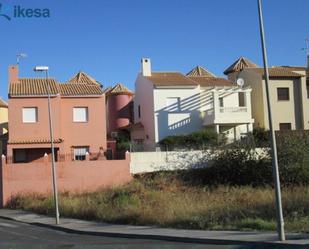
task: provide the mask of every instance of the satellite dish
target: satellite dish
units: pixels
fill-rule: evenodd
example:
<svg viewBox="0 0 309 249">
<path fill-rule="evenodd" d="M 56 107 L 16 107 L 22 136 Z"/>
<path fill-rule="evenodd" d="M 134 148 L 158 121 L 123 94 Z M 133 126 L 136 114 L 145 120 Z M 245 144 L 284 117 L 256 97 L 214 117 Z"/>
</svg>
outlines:
<svg viewBox="0 0 309 249">
<path fill-rule="evenodd" d="M 245 79 L 239 78 L 238 78 L 236 82 L 238 86 L 243 87 L 244 83 L 245 83 L 244 80 Z"/>
</svg>

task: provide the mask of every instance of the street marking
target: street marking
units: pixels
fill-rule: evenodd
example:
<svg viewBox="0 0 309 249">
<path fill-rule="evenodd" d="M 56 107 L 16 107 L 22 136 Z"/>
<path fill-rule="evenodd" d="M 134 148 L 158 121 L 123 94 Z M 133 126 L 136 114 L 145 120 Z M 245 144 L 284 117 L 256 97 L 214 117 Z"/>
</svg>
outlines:
<svg viewBox="0 0 309 249">
<path fill-rule="evenodd" d="M 7 223 L 0 222 L 0 226 L 5 227 L 15 228 L 19 226 Z"/>
</svg>

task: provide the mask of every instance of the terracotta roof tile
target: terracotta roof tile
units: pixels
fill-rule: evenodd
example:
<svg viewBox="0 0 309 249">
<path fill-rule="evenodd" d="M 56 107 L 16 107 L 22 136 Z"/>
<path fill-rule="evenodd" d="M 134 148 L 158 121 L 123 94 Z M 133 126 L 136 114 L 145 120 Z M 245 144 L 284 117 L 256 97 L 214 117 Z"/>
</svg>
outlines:
<svg viewBox="0 0 309 249">
<path fill-rule="evenodd" d="M 287 70 L 296 71 L 306 71 L 307 69 L 306 67 L 302 66 L 275 66 L 272 68 L 282 68 Z"/>
<path fill-rule="evenodd" d="M 101 86 L 101 83 L 100 83 L 90 76 L 84 72 L 80 71 L 67 82 L 68 83 L 86 84 L 91 84 L 91 85 L 93 84 Z"/>
<path fill-rule="evenodd" d="M 200 66 L 198 66 L 194 68 L 188 73 L 187 72 L 187 76 L 196 76 L 211 77 L 215 77 L 215 75 L 211 73 L 211 72 Z"/>
<path fill-rule="evenodd" d="M 64 96 L 75 96 L 98 95 L 102 95 L 103 92 L 99 84 L 77 83 L 68 83 L 62 84 L 55 81 L 55 79 L 48 79 L 48 81 L 44 78 L 20 78 L 18 82 L 10 83 L 9 90 L 9 96 L 11 97 L 16 96 L 14 97 L 21 96 L 46 96 L 48 93 L 48 83 L 50 87 L 50 94 L 55 95 L 60 94 Z"/>
<path fill-rule="evenodd" d="M 151 81 L 154 85 L 159 86 L 194 86 L 198 84 L 194 81 L 190 80 L 190 78 L 185 76 L 182 74 L 178 72 L 155 72 L 150 76 L 146 76 L 144 77 Z"/>
<path fill-rule="evenodd" d="M 133 95 L 135 94 L 126 87 L 123 84 L 119 83 L 117 85 L 112 88 L 111 88 L 108 90 L 106 92 L 107 95 L 115 95 L 122 94 Z"/>
<path fill-rule="evenodd" d="M 80 84 L 72 83 L 68 83 L 66 84 L 59 84 L 59 86 L 60 94 L 64 96 L 74 96 L 93 95 L 102 95 L 103 93 L 102 89 L 97 85 Z"/>
<path fill-rule="evenodd" d="M 58 85 L 55 79 L 51 79 L 50 77 L 47 82 L 46 78 L 20 78 L 18 82 L 12 83 L 10 83 L 9 90 L 9 95 L 12 96 L 34 95 L 46 95 L 48 94 L 48 90 L 47 83 L 48 81 L 50 88 L 50 94 L 55 95 L 58 93 Z"/>
<path fill-rule="evenodd" d="M 291 70 L 286 69 L 284 68 L 276 67 L 274 68 L 270 68 L 268 69 L 269 73 L 269 77 L 296 77 L 296 78 L 304 76 L 304 75 L 297 73 L 296 73 Z M 264 68 L 247 68 L 247 70 L 250 70 L 255 72 L 264 76 Z"/>
<path fill-rule="evenodd" d="M 212 77 L 192 77 L 190 76 L 189 78 L 195 81 L 202 87 L 206 87 L 223 86 L 228 86 L 232 87 L 236 85 L 232 82 L 224 78 Z"/>
<path fill-rule="evenodd" d="M 1 97 L 0 100 L 0 107 L 5 108 L 9 107 L 8 106 L 8 105 Z"/>
<path fill-rule="evenodd" d="M 245 68 L 256 68 L 259 66 L 257 65 L 246 58 L 245 57 L 241 57 L 238 59 L 230 66 L 224 71 L 224 75 L 225 73 L 226 75 L 233 72 L 237 72 L 243 70 Z"/>
<path fill-rule="evenodd" d="M 8 144 L 49 144 L 51 140 L 47 138 L 32 139 L 28 139 L 28 138 L 26 139 L 10 140 L 9 139 Z M 55 139 L 54 138 L 54 143 L 62 143 L 63 141 L 63 139 L 59 138 Z"/>
</svg>

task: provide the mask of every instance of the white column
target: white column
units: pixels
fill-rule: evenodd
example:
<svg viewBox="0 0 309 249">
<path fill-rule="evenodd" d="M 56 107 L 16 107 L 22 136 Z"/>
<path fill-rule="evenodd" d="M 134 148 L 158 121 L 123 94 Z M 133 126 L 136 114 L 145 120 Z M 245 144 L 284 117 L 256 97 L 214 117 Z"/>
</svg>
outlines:
<svg viewBox="0 0 309 249">
<path fill-rule="evenodd" d="M 215 130 L 218 135 L 220 133 L 220 129 L 218 124 L 215 125 Z"/>
<path fill-rule="evenodd" d="M 234 141 L 238 140 L 237 139 L 237 131 L 236 126 L 233 127 L 234 133 Z"/>
<path fill-rule="evenodd" d="M 250 89 L 248 90 L 246 90 L 245 93 L 245 102 L 247 109 L 248 116 L 249 114 L 251 119 L 252 118 L 251 109 L 251 92 L 252 90 Z"/>
<path fill-rule="evenodd" d="M 219 95 L 217 90 L 213 90 L 213 106 L 214 116 L 214 120 L 216 120 L 217 119 L 220 112 L 219 109 L 220 108 L 219 105 Z"/>
</svg>

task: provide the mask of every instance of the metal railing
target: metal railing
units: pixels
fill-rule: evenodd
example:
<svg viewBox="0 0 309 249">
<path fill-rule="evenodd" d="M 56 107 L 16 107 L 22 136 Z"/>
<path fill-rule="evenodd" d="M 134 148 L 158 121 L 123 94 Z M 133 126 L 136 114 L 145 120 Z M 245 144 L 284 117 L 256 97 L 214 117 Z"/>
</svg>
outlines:
<svg viewBox="0 0 309 249">
<path fill-rule="evenodd" d="M 220 107 L 220 113 L 238 113 L 236 112 L 242 113 L 247 112 L 247 107 Z"/>
</svg>

